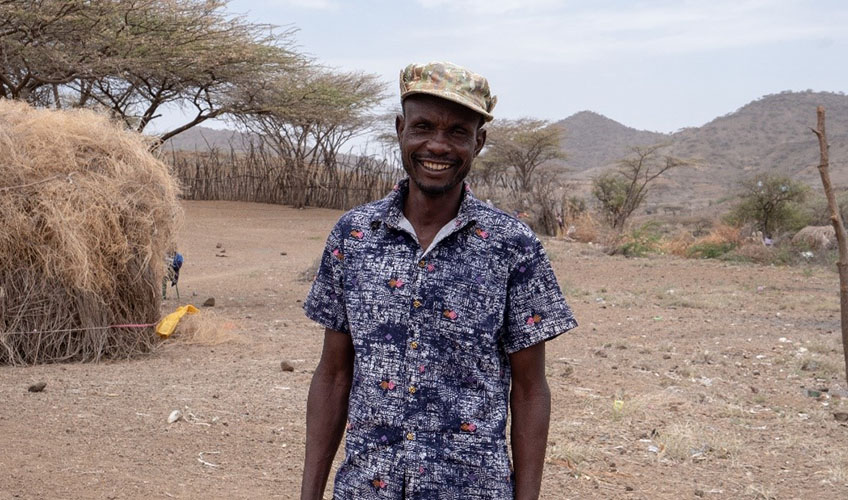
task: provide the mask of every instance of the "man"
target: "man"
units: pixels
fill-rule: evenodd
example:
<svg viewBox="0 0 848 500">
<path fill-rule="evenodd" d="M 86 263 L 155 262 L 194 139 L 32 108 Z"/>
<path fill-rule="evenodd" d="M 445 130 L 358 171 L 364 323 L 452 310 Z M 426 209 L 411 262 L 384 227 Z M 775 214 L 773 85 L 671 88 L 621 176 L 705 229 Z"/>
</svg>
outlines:
<svg viewBox="0 0 848 500">
<path fill-rule="evenodd" d="M 301 499 L 321 499 L 341 436 L 347 429 L 345 460 L 336 473 L 334 499 L 536 499 L 539 495 L 550 413 L 550 393 L 545 379 L 544 342 L 576 326 L 538 239 L 524 224 L 474 198 L 463 181 L 486 140 L 485 122 L 490 121 L 495 101 L 484 78 L 447 62 L 408 66 L 401 74 L 402 113 L 395 120 L 404 168 L 408 176 L 385 199 L 346 212 L 330 233 L 317 276 L 304 307 L 309 317 L 326 327 L 322 357 L 312 379 L 307 406 L 307 445 Z M 511 441 L 514 475 L 511 471 L 505 436 L 508 402 L 512 412 Z"/>
</svg>

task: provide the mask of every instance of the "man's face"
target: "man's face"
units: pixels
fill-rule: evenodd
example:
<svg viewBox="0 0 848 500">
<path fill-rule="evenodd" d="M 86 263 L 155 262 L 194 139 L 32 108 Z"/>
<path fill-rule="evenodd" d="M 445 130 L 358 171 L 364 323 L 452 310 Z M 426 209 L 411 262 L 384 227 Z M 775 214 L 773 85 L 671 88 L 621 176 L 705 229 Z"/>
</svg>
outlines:
<svg viewBox="0 0 848 500">
<path fill-rule="evenodd" d="M 438 196 L 459 188 L 462 181 L 470 171 L 473 160 L 485 144 L 486 131 L 479 128 L 481 121 L 481 115 L 466 107 L 438 97 L 425 94 L 417 94 L 404 99 L 404 115 L 397 117 L 396 126 L 401 152 L 402 163 L 411 180 L 425 195 Z"/>
</svg>

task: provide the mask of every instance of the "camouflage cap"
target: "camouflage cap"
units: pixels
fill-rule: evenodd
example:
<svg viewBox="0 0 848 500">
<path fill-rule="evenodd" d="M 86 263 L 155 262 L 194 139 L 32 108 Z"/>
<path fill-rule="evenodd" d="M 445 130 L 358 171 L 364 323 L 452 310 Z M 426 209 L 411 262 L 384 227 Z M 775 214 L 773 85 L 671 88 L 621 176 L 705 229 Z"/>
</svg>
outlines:
<svg viewBox="0 0 848 500">
<path fill-rule="evenodd" d="M 492 97 L 487 80 L 483 77 L 466 69 L 448 62 L 432 62 L 425 64 L 410 64 L 400 72 L 400 83 L 401 101 L 413 94 L 431 94 L 455 102 L 482 114 L 487 122 L 494 118 L 491 113 L 497 101 L 496 95 Z"/>
</svg>

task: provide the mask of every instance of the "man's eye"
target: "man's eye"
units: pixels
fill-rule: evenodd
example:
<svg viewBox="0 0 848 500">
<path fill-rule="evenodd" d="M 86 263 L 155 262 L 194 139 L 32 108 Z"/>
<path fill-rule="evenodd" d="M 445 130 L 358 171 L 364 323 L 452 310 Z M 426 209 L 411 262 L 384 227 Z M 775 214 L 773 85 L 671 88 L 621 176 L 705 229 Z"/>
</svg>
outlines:
<svg viewBox="0 0 848 500">
<path fill-rule="evenodd" d="M 456 128 L 451 132 L 456 136 L 464 136 L 468 134 L 467 130 L 463 128 Z"/>
<path fill-rule="evenodd" d="M 414 125 L 414 128 L 418 130 L 427 130 L 429 129 L 429 125 L 425 123 L 418 123 Z"/>
</svg>

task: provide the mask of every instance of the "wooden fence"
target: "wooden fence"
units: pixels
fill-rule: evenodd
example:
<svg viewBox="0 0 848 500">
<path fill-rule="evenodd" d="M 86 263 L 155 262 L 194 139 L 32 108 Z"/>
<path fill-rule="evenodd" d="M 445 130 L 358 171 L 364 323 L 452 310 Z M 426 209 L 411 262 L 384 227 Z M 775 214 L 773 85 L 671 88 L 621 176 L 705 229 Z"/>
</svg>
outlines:
<svg viewBox="0 0 848 500">
<path fill-rule="evenodd" d="M 207 152 L 171 152 L 168 158 L 182 186 L 183 198 L 190 200 L 221 200 L 258 202 L 291 205 L 297 207 L 310 206 L 345 210 L 384 197 L 391 189 L 396 181 L 404 176 L 403 172 L 391 167 L 384 161 L 369 157 L 346 157 L 333 166 L 298 162 L 272 154 L 260 148 L 251 148 L 244 152 L 214 150 Z"/>
</svg>

